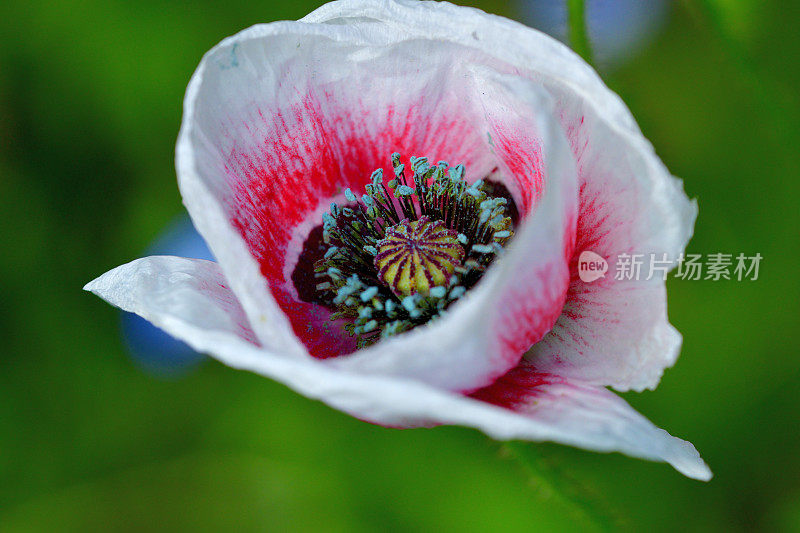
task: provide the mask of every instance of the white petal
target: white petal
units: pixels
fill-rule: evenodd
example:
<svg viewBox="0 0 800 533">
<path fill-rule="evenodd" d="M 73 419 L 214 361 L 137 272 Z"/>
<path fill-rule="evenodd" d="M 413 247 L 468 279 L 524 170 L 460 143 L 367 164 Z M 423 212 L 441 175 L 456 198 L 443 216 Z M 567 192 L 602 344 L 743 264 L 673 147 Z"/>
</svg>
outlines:
<svg viewBox="0 0 800 533">
<path fill-rule="evenodd" d="M 664 369 L 673 365 L 679 354 L 682 336 L 668 323 L 666 293 L 662 273 L 649 271 L 650 259 L 674 261 L 690 237 L 696 213 L 696 205 L 688 201 L 681 188 L 647 147 L 646 157 L 621 140 L 609 126 L 582 110 L 584 105 L 563 115 L 580 116 L 567 126 L 569 138 L 578 158 L 581 177 L 581 201 L 575 257 L 571 266 L 572 278 L 565 310 L 551 333 L 527 355 L 539 368 L 600 385 L 611 385 L 620 390 L 655 388 Z M 584 250 L 595 252 L 608 260 L 611 271 L 601 280 L 585 284 L 577 275 L 577 256 Z M 616 279 L 615 267 L 619 254 L 638 255 L 643 264 L 638 279 L 622 281 Z M 612 143 L 592 142 L 593 138 L 608 139 Z"/>
<path fill-rule="evenodd" d="M 217 264 L 211 261 L 168 256 L 152 256 L 135 260 L 111 270 L 89 283 L 84 288 L 123 310 L 138 314 L 158 327 L 183 340 L 199 351 L 211 350 L 213 344 L 192 341 L 191 337 L 198 332 L 204 332 L 201 337 L 223 338 L 232 335 L 254 345 L 259 344 L 238 301 L 229 288 Z"/>
<path fill-rule="evenodd" d="M 526 357 L 544 371 L 575 378 L 597 385 L 611 385 L 620 390 L 654 388 L 665 369 L 673 365 L 678 357 L 682 339 L 680 333 L 668 323 L 666 313 L 666 293 L 663 282 L 653 283 L 631 281 L 619 282 L 611 279 L 589 284 L 573 279 L 564 311 L 549 334 L 532 348 Z"/>
<path fill-rule="evenodd" d="M 605 86 L 594 71 L 566 47 L 543 34 L 506 19 L 445 3 L 402 1 L 343 0 L 324 5 L 302 20 L 311 23 L 325 23 L 339 26 L 379 28 L 387 43 L 416 38 L 448 41 L 476 48 L 516 67 L 517 74 L 542 83 L 556 100 L 558 112 L 577 159 L 581 183 L 581 208 L 576 255 L 587 248 L 609 258 L 620 253 L 665 254 L 675 260 L 691 236 L 697 207 L 685 197 L 680 182 L 671 176 L 655 154 L 622 101 Z M 622 390 L 655 387 L 665 367 L 672 365 L 679 351 L 679 337 L 667 321 L 662 284 L 658 282 L 628 287 L 614 287 L 612 283 L 590 289 L 592 303 L 573 304 L 581 310 L 580 318 L 563 315 L 553 335 L 535 354 L 537 364 Z M 623 294 L 637 302 L 628 307 Z M 621 320 L 604 320 L 607 315 L 618 318 L 629 314 Z M 581 287 L 572 286 L 572 294 L 583 292 Z M 599 292 L 609 286 L 607 295 Z M 577 349 L 584 344 L 591 349 Z M 575 342 L 558 342 L 570 338 Z"/>
<path fill-rule="evenodd" d="M 509 74 L 507 67 L 477 51 L 453 44 L 410 41 L 386 48 L 383 28 L 279 23 L 254 27 L 220 44 L 205 57 L 187 90 L 186 111 L 178 148 L 180 182 L 187 208 L 213 251 L 266 348 L 303 350 L 277 334 L 287 337 L 293 333 L 275 314 L 280 307 L 290 318 L 294 331 L 311 349 L 343 347 L 348 339 L 336 337 L 324 328 L 325 310 L 299 300 L 290 275 L 306 234 L 320 219 L 320 210 L 347 185 L 360 192 L 372 169 L 385 164 L 394 149 L 466 164 L 474 180 L 498 166 L 523 213 L 530 213 L 507 252 L 476 289 L 439 322 L 333 362 L 349 370 L 410 377 L 453 390 L 470 390 L 483 386 L 515 365 L 523 352 L 553 326 L 562 306 L 568 280 L 567 261 L 572 248 L 577 211 L 577 181 L 571 152 L 547 94 L 537 83 Z"/>
<path fill-rule="evenodd" d="M 710 473 L 691 445 L 655 427 L 629 407 L 624 401 L 607 391 L 577 384 L 552 376 L 527 378 L 524 373 L 499 380 L 496 384 L 475 394 L 484 401 L 439 390 L 408 379 L 345 373 L 321 361 L 288 357 L 269 352 L 256 345 L 241 308 L 227 288 L 217 266 L 211 262 L 170 257 L 149 257 L 118 267 L 90 283 L 86 288 L 124 310 L 138 313 L 177 338 L 233 367 L 247 369 L 278 380 L 305 395 L 317 399 L 359 418 L 387 426 L 408 427 L 454 424 L 475 427 L 498 439 L 550 440 L 597 451 L 619 451 L 636 457 L 667 462 L 689 477 L 709 480 Z M 510 403 L 509 408 L 496 406 L 486 402 Z"/>
<path fill-rule="evenodd" d="M 197 117 L 196 101 L 209 91 L 203 85 L 208 53 L 191 79 L 185 96 L 183 120 L 176 148 L 176 165 L 182 198 L 199 233 L 203 236 L 220 265 L 245 312 L 259 341 L 279 352 L 297 357 L 305 357 L 306 350 L 292 332 L 286 317 L 271 295 L 265 278 L 261 275 L 259 266 L 241 236 L 232 225 L 225 201 L 225 163 L 216 156 L 217 151 L 207 131 L 197 125 L 204 121 L 204 117 Z"/>
<path fill-rule="evenodd" d="M 691 443 L 672 437 L 665 431 L 655 426 L 633 409 L 621 398 L 605 389 L 554 375 L 540 373 L 531 366 L 522 364 L 489 387 L 475 393 L 473 397 L 513 410 L 529 421 L 521 436 L 539 441 L 544 433 L 547 439 L 598 451 L 619 451 L 635 457 L 668 462 L 683 474 L 696 479 L 709 480 L 712 474 Z"/>
</svg>

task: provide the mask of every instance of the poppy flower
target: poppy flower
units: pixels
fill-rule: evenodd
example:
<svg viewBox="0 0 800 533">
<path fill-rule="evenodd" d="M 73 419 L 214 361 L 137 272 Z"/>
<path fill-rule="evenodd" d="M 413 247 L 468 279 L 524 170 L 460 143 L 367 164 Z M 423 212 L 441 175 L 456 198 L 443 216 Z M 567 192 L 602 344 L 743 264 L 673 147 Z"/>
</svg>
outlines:
<svg viewBox="0 0 800 533">
<path fill-rule="evenodd" d="M 588 249 L 609 260 L 622 253 L 659 253 L 675 259 L 690 238 L 697 210 L 642 136 L 625 105 L 579 57 L 557 41 L 515 22 L 448 3 L 348 0 L 326 4 L 299 21 L 257 25 L 221 42 L 206 54 L 188 85 L 176 155 L 179 187 L 187 209 L 218 262 L 150 256 L 116 268 L 85 287 L 118 307 L 138 314 L 193 347 L 229 365 L 263 374 L 361 419 L 386 426 L 413 427 L 455 424 L 475 427 L 498 439 L 550 440 L 585 448 L 668 462 L 687 476 L 707 480 L 711 474 L 692 445 L 654 426 L 606 387 L 621 391 L 655 388 L 664 369 L 675 362 L 682 338 L 667 320 L 665 284 L 661 279 L 616 281 L 611 275 L 587 284 L 577 276 L 577 256 Z"/>
</svg>

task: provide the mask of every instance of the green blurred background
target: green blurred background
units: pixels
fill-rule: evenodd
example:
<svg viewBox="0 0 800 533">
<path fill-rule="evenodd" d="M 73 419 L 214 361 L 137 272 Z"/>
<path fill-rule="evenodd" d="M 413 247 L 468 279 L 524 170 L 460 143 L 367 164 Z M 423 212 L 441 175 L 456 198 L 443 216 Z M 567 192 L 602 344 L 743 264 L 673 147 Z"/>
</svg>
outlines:
<svg viewBox="0 0 800 533">
<path fill-rule="evenodd" d="M 320 2 L 278 3 L 239 0 L 180 2 L 102 0 L 32 1 L 0 5 L 0 333 L 0 531 L 182 530 L 357 531 L 548 531 L 595 527 L 580 509 L 526 474 L 501 445 L 468 428 L 395 431 L 362 423 L 264 378 L 207 361 L 181 378 L 156 378 L 131 360 L 121 342 L 118 312 L 80 287 L 109 268 L 137 257 L 168 222 L 183 211 L 175 182 L 173 155 L 185 85 L 203 53 L 224 37 L 257 22 L 300 18 Z M 688 480 L 665 465 L 549 444 L 529 444 L 556 474 L 588 489 L 623 527 L 639 530 L 800 530 L 798 339 L 798 194 L 800 41 L 798 1 L 687 1 L 674 3 L 662 31 L 625 63 L 602 73 L 609 86 L 621 95 L 671 171 L 684 179 L 687 192 L 699 200 L 700 214 L 689 252 L 762 253 L 760 278 L 755 282 L 670 280 L 670 319 L 685 336 L 681 358 L 656 391 L 624 396 L 655 423 L 695 444 L 716 475 L 709 484 Z M 515 18 L 525 15 L 520 3 L 474 2 L 485 10 Z"/>
</svg>

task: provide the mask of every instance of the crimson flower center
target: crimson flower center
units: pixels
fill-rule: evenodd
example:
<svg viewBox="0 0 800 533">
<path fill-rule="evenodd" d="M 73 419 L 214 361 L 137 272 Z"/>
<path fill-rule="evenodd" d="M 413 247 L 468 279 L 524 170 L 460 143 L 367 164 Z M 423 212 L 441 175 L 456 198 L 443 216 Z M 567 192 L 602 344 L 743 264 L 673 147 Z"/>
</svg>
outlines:
<svg viewBox="0 0 800 533">
<path fill-rule="evenodd" d="M 451 166 L 441 161 L 432 167 L 424 157 L 410 157 L 411 177 L 407 175 L 398 153 L 391 155 L 394 177 L 384 184 L 382 169 L 374 171 L 360 198 L 350 188 L 345 191 L 346 205 L 331 204 L 330 212 L 323 214 L 321 258 L 314 262 L 315 300 L 331 309 L 330 321 L 339 323 L 357 339 L 359 348 L 424 324 L 444 314 L 449 306 L 476 284 L 512 236 L 516 207 L 507 190 L 501 184 L 493 185 L 481 179 L 470 184 L 464 177 L 464 165 Z"/>
</svg>

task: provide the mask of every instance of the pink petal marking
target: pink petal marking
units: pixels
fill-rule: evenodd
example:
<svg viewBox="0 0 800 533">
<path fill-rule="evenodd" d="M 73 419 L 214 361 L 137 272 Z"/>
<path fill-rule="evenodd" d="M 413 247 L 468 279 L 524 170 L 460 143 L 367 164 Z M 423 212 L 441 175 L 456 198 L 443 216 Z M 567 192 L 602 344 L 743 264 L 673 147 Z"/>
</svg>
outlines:
<svg viewBox="0 0 800 533">
<path fill-rule="evenodd" d="M 256 138 L 256 150 L 235 146 L 227 159 L 226 171 L 234 192 L 228 207 L 232 223 L 242 235 L 256 258 L 275 298 L 289 318 L 295 333 L 316 357 L 325 358 L 351 352 L 356 348 L 353 339 L 337 327 L 324 327 L 330 311 L 316 304 L 299 301 L 292 283 L 288 278 L 286 264 L 300 250 L 290 249 L 295 229 L 349 186 L 358 194 L 375 168 L 383 168 L 386 176 L 392 175 L 388 155 L 395 150 L 405 154 L 430 154 L 432 158 L 466 163 L 470 182 L 482 177 L 469 173 L 475 155 L 487 152 L 485 143 L 466 118 L 445 114 L 419 116 L 425 106 L 421 103 L 399 112 L 393 105 L 379 111 L 360 101 L 360 111 L 344 109 L 328 92 L 322 97 L 307 95 L 300 104 L 287 109 L 271 111 L 258 110 L 254 123 L 247 122 L 246 127 Z M 517 188 L 525 187 L 523 183 L 515 183 Z"/>
</svg>

